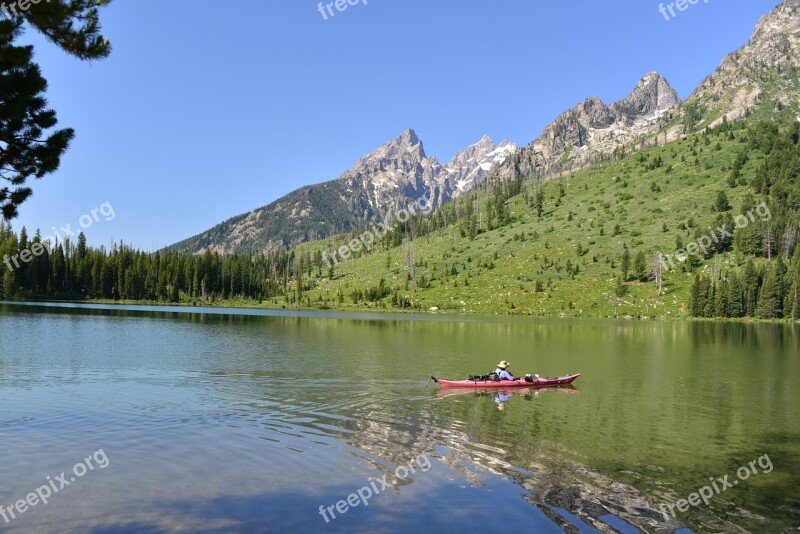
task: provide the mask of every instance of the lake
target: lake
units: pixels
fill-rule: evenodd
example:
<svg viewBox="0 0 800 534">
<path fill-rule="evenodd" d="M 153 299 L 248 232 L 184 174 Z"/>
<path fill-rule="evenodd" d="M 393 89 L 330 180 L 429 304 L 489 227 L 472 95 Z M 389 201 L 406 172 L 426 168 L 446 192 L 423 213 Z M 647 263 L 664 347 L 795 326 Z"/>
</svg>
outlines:
<svg viewBox="0 0 800 534">
<path fill-rule="evenodd" d="M 9 532 L 400 532 L 411 531 L 470 532 L 516 529 L 551 532 L 786 531 L 800 525 L 800 327 L 776 324 L 499 318 L 286 312 L 128 306 L 4 304 L 0 306 L 0 528 Z M 511 362 L 511 372 L 553 376 L 581 372 L 573 388 L 505 392 L 441 391 L 428 377 L 460 378 L 491 371 L 502 358 Z"/>
</svg>

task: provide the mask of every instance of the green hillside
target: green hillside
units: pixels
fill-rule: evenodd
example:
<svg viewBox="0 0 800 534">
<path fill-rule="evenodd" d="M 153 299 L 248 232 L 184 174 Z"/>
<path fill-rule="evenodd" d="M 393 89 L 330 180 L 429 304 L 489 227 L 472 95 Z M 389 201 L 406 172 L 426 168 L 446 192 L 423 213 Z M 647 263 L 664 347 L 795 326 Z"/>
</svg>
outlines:
<svg viewBox="0 0 800 534">
<path fill-rule="evenodd" d="M 310 186 L 303 187 L 256 211 L 234 217 L 201 234 L 192 237 L 171 246 L 167 250 L 180 251 L 192 253 L 216 246 L 228 239 L 235 239 L 237 244 L 234 248 L 239 251 L 252 253 L 265 250 L 278 250 L 305 241 L 313 241 L 357 227 L 360 221 L 358 213 L 369 213 L 368 206 L 359 195 L 348 201 L 347 199 L 352 196 L 347 183 L 340 181 L 333 181 Z M 254 226 L 271 229 L 267 233 L 251 230 L 247 235 L 237 235 L 237 225 L 254 218 Z M 298 214 L 307 212 L 314 216 L 299 217 Z"/>
<path fill-rule="evenodd" d="M 472 240 L 465 230 L 466 220 L 411 241 L 337 264 L 331 280 L 327 269 L 320 270 L 322 277 L 303 293 L 303 306 L 369 309 L 438 309 L 446 312 L 519 314 L 532 315 L 670 317 L 686 316 L 694 274 L 725 262 L 742 263 L 745 258 L 735 253 L 706 260 L 698 257 L 692 266 L 676 262 L 676 268 L 665 274 L 663 290 L 658 292 L 655 281 L 650 281 L 652 257 L 658 252 L 673 253 L 678 239 L 687 244 L 699 233 L 707 233 L 719 215 L 713 208 L 720 191 L 724 191 L 736 215 L 752 188 L 745 186 L 763 165 L 765 155 L 751 145 L 747 130 L 741 125 L 695 135 L 580 172 L 573 176 L 544 184 L 524 183 L 522 193 L 508 200 L 509 223 L 488 230 L 487 192 L 475 200 L 476 217 L 483 228 Z M 348 235 L 332 240 L 300 246 L 301 252 L 332 250 L 350 239 Z M 621 265 L 626 245 L 630 252 L 629 280 L 620 285 Z M 728 183 L 736 159 L 747 156 L 735 188 Z M 541 218 L 537 213 L 535 195 L 540 186 L 545 194 Z"/>
</svg>

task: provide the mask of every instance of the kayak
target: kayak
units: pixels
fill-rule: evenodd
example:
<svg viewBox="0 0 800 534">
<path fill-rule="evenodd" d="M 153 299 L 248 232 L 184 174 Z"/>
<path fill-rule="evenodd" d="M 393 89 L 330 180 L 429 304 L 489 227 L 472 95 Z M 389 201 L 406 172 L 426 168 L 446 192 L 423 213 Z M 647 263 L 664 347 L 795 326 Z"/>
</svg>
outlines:
<svg viewBox="0 0 800 534">
<path fill-rule="evenodd" d="M 566 376 L 551 378 L 540 378 L 529 381 L 522 378 L 513 381 L 505 380 L 496 381 L 488 380 L 464 380 L 456 381 L 440 379 L 430 377 L 441 387 L 495 388 L 508 388 L 525 387 L 530 388 L 534 387 L 555 386 L 569 385 L 582 375 L 574 374 Z"/>
</svg>

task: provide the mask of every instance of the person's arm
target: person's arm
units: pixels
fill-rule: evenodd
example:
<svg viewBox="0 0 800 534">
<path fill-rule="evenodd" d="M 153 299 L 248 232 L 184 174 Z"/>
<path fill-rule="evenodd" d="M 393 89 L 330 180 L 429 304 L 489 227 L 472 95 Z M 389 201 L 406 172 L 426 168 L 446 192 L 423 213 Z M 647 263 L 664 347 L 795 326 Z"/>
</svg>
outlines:
<svg viewBox="0 0 800 534">
<path fill-rule="evenodd" d="M 505 370 L 500 373 L 500 378 L 503 380 L 507 380 L 514 381 L 515 379 L 511 373 Z"/>
</svg>

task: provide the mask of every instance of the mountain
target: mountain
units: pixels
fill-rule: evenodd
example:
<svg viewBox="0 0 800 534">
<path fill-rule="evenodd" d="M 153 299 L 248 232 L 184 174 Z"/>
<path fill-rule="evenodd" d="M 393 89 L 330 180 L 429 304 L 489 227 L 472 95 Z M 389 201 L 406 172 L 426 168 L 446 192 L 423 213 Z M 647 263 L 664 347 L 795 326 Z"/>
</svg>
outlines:
<svg viewBox="0 0 800 534">
<path fill-rule="evenodd" d="M 480 183 L 489 171 L 506 160 L 518 147 L 506 139 L 496 147 L 490 137 L 484 136 L 479 142 L 456 154 L 450 163 L 444 167 L 449 183 L 456 185 L 451 196 L 456 197 Z"/>
<path fill-rule="evenodd" d="M 755 119 L 800 120 L 800 0 L 785 0 L 759 21 L 748 44 L 724 58 L 717 70 L 700 84 L 685 102 L 681 102 L 677 94 L 660 74 L 652 72 L 643 77 L 628 97 L 608 106 L 597 98 L 590 98 L 559 116 L 533 143 L 519 151 L 493 172 L 493 177 L 505 179 L 515 176 L 545 176 L 568 171 L 575 171 L 612 156 L 621 148 L 629 149 L 679 138 L 689 133 L 749 116 Z"/>
<path fill-rule="evenodd" d="M 426 155 L 423 144 L 413 130 L 407 130 L 403 134 L 362 158 L 349 170 L 344 173 L 337 181 L 349 183 L 353 196 L 360 196 L 362 209 L 356 214 L 361 218 L 367 220 L 381 214 L 402 200 L 424 197 L 435 205 L 439 205 L 441 197 L 446 196 L 447 185 L 441 178 L 443 174 L 441 165 L 437 159 Z"/>
<path fill-rule="evenodd" d="M 547 126 L 536 140 L 500 165 L 494 173 L 501 178 L 509 178 L 517 175 L 530 176 L 581 168 L 593 163 L 617 149 L 659 130 L 663 124 L 664 117 L 680 103 L 679 95 L 659 73 L 651 72 L 642 78 L 631 93 L 623 100 L 607 105 L 598 98 L 589 98 L 559 116 L 554 122 Z"/>
<path fill-rule="evenodd" d="M 224 253 L 265 251 L 285 248 L 305 242 L 319 240 L 332 235 L 357 229 L 369 221 L 383 218 L 397 207 L 424 197 L 435 208 L 466 192 L 482 181 L 486 174 L 516 150 L 516 146 L 505 140 L 498 146 L 487 136 L 456 155 L 448 164 L 442 166 L 437 158 L 427 156 L 422 142 L 413 130 L 408 130 L 364 157 L 337 179 L 319 184 L 300 188 L 268 205 L 230 219 L 198 235 L 173 245 L 170 249 L 197 253 L 208 249 Z"/>
<path fill-rule="evenodd" d="M 800 119 L 800 0 L 785 0 L 758 22 L 750 42 L 724 59 L 718 69 L 700 84 L 685 102 L 658 72 L 647 73 L 625 99 L 609 104 L 591 97 L 557 117 L 530 145 L 519 150 L 507 140 L 497 146 L 487 136 L 458 154 L 444 166 L 434 157 L 429 157 L 412 129 L 358 161 L 354 167 L 333 181 L 300 189 L 264 207 L 225 222 L 201 234 L 171 247 L 196 253 L 209 248 L 223 252 L 268 250 L 321 239 L 340 232 L 347 232 L 388 213 L 397 204 L 424 197 L 435 207 L 454 199 L 484 180 L 555 175 L 579 170 L 601 161 L 617 158 L 636 149 L 682 138 L 690 133 L 748 116 L 754 119 Z"/>
<path fill-rule="evenodd" d="M 748 115 L 754 115 L 758 118 L 772 119 L 779 115 L 800 120 L 800 22 L 800 0 L 785 0 L 759 21 L 749 42 L 740 49 L 725 57 L 714 73 L 703 81 L 683 105 L 682 122 L 693 129 L 717 126 L 725 120 L 732 121 Z M 684 124 L 675 124 L 674 129 L 680 128 Z"/>
</svg>

